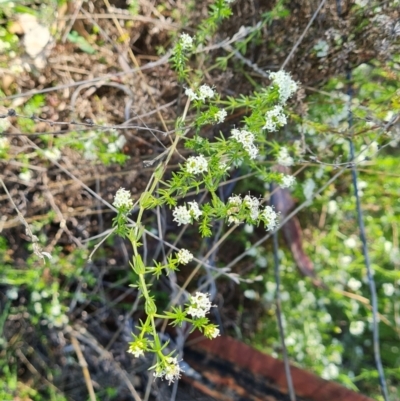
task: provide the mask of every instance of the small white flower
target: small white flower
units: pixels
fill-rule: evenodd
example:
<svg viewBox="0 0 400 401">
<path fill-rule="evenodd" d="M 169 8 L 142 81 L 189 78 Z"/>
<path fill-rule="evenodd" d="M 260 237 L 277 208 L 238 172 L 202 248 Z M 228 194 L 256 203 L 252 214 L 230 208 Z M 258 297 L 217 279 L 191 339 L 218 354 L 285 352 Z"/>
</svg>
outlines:
<svg viewBox="0 0 400 401">
<path fill-rule="evenodd" d="M 266 120 L 265 124 L 263 128 L 263 129 L 267 129 L 268 131 L 273 132 L 277 130 L 278 128 L 283 126 L 287 124 L 287 119 L 285 114 L 284 114 L 282 106 L 278 105 L 272 109 L 267 112 L 265 116 Z"/>
<path fill-rule="evenodd" d="M 29 182 L 31 180 L 32 176 L 32 174 L 30 170 L 28 170 L 24 172 L 21 172 L 18 176 L 22 181 Z"/>
<path fill-rule="evenodd" d="M 16 300 L 18 297 L 18 288 L 16 287 L 11 287 L 6 291 L 6 295 L 7 299 L 12 300 Z"/>
<path fill-rule="evenodd" d="M 302 144 L 303 143 L 299 140 L 295 140 L 293 144 L 294 148 L 294 152 L 296 156 L 301 156 L 304 152 Z"/>
<path fill-rule="evenodd" d="M 277 155 L 277 163 L 283 166 L 284 166 L 288 167 L 293 165 L 294 164 L 294 160 L 293 159 L 289 154 L 288 149 L 285 147 L 281 147 Z"/>
<path fill-rule="evenodd" d="M 118 149 L 122 149 L 126 143 L 127 141 L 124 135 L 120 135 L 116 141 L 115 140 L 115 145 L 116 145 Z"/>
<path fill-rule="evenodd" d="M 188 204 L 190 208 L 190 213 L 192 217 L 196 220 L 198 220 L 198 219 L 203 213 L 199 208 L 199 206 L 197 202 L 195 201 L 191 201 L 193 202 L 188 202 Z"/>
<path fill-rule="evenodd" d="M 328 202 L 327 213 L 332 215 L 335 214 L 338 210 L 338 206 L 336 201 L 335 200 L 331 200 Z"/>
<path fill-rule="evenodd" d="M 193 254 L 189 251 L 185 249 L 181 249 L 177 254 L 178 263 L 185 265 L 192 261 L 193 259 Z"/>
<path fill-rule="evenodd" d="M 174 209 L 173 213 L 174 219 L 172 220 L 177 222 L 179 227 L 182 224 L 188 224 L 193 220 L 191 219 L 197 220 L 203 213 L 199 208 L 199 207 L 196 201 L 192 201 L 194 202 L 188 202 L 189 208 L 185 206 L 179 206 Z"/>
<path fill-rule="evenodd" d="M 279 100 L 281 104 L 285 103 L 293 94 L 298 88 L 298 84 L 291 78 L 290 74 L 285 72 L 281 70 L 282 71 L 274 72 L 270 73 L 269 76 L 273 84 L 278 86 L 279 94 Z"/>
<path fill-rule="evenodd" d="M 255 197 L 248 195 L 246 195 L 243 201 L 243 202 L 250 210 L 250 215 L 251 219 L 256 220 L 258 219 L 259 213 L 259 209 L 260 201 Z"/>
<path fill-rule="evenodd" d="M 382 285 L 384 293 L 387 297 L 391 297 L 394 294 L 395 290 L 394 285 L 391 283 L 385 283 Z"/>
<path fill-rule="evenodd" d="M 290 295 L 289 292 L 285 291 L 281 293 L 281 301 L 285 302 L 289 300 L 290 299 Z"/>
<path fill-rule="evenodd" d="M 111 143 L 107 145 L 107 153 L 111 153 L 109 154 L 115 153 L 119 150 L 116 144 L 115 143 Z"/>
<path fill-rule="evenodd" d="M 355 239 L 352 237 L 347 238 L 344 242 L 344 245 L 349 248 L 351 248 L 351 249 L 356 247 L 357 243 Z"/>
<path fill-rule="evenodd" d="M 254 226 L 250 224 L 245 224 L 244 227 L 244 231 L 248 234 L 252 234 L 254 231 Z M 258 263 L 258 260 L 257 261 Z"/>
<path fill-rule="evenodd" d="M 11 125 L 11 124 L 7 118 L 0 118 L 0 133 L 2 133 L 8 129 Z M 1 150 L 1 146 L 0 144 L 0 148 Z"/>
<path fill-rule="evenodd" d="M 185 91 L 185 94 L 192 100 L 199 100 L 204 101 L 208 98 L 211 98 L 215 96 L 215 93 L 213 89 L 209 86 L 205 84 L 202 84 L 197 91 L 197 93 L 188 87 Z"/>
<path fill-rule="evenodd" d="M 193 44 L 193 38 L 189 35 L 185 33 L 183 33 L 182 35 L 181 33 L 180 39 L 181 45 L 183 50 L 188 50 L 192 48 Z"/>
<path fill-rule="evenodd" d="M 326 366 L 321 374 L 321 377 L 326 380 L 331 380 L 337 378 L 339 374 L 339 369 L 336 364 L 330 363 Z"/>
<path fill-rule="evenodd" d="M 39 292 L 35 291 L 34 290 L 31 294 L 31 302 L 37 302 L 41 300 L 42 298 L 41 294 Z"/>
<path fill-rule="evenodd" d="M 56 161 L 61 157 L 61 153 L 59 149 L 55 148 L 51 148 L 53 149 L 47 149 L 44 151 L 44 155 L 50 160 Z"/>
<path fill-rule="evenodd" d="M 191 88 L 187 88 L 185 91 L 185 94 L 190 98 L 188 99 L 194 100 L 198 100 L 199 98 L 196 94 Z"/>
<path fill-rule="evenodd" d="M 59 316 L 61 313 L 61 306 L 58 301 L 55 301 L 51 306 L 50 310 L 50 314 L 53 316 Z"/>
<path fill-rule="evenodd" d="M 229 216 L 228 219 L 228 225 L 234 224 L 237 225 L 235 224 L 240 224 L 241 222 L 241 220 L 237 217 L 233 216 Z"/>
<path fill-rule="evenodd" d="M 225 109 L 221 109 L 223 110 L 219 110 L 214 116 L 214 120 L 215 119 L 217 123 L 222 123 L 224 122 L 227 115 L 227 113 Z"/>
<path fill-rule="evenodd" d="M 263 212 L 262 213 L 262 217 L 265 219 L 267 227 L 267 231 L 273 230 L 278 226 L 279 220 L 279 213 L 276 213 L 272 206 L 266 206 Z"/>
<path fill-rule="evenodd" d="M 132 343 L 127 352 L 131 353 L 137 358 L 144 355 L 144 352 L 137 343 Z"/>
<path fill-rule="evenodd" d="M 362 285 L 361 281 L 358 280 L 352 277 L 353 278 L 350 278 L 347 284 L 347 285 L 351 290 L 356 291 L 360 289 Z"/>
<path fill-rule="evenodd" d="M 219 164 L 219 168 L 222 170 L 226 171 L 229 170 L 229 167 L 226 162 L 220 162 Z"/>
<path fill-rule="evenodd" d="M 198 174 L 202 173 L 207 172 L 208 167 L 208 163 L 207 161 L 203 155 L 198 155 L 200 156 L 190 156 L 186 162 L 186 171 L 191 174 Z"/>
<path fill-rule="evenodd" d="M 215 93 L 213 89 L 209 86 L 205 84 L 204 84 L 200 86 L 199 91 L 199 96 L 198 94 L 199 99 L 203 101 L 208 98 L 211 98 L 215 96 Z"/>
<path fill-rule="evenodd" d="M 83 144 L 85 150 L 84 152 L 84 156 L 85 160 L 93 160 L 97 159 L 97 149 L 93 141 L 94 138 L 93 137 L 85 140 Z"/>
<path fill-rule="evenodd" d="M 242 205 L 242 200 L 240 196 L 239 195 L 235 195 L 230 197 L 229 196 L 228 203 L 229 205 L 238 206 L 240 207 L 241 203 Z"/>
<path fill-rule="evenodd" d="M 179 227 L 181 224 L 185 225 L 190 223 L 191 222 L 191 218 L 190 211 L 184 206 L 179 206 L 174 209 L 173 214 L 174 217 L 173 221 L 177 222 Z"/>
<path fill-rule="evenodd" d="M 317 57 L 322 57 L 320 58 L 326 57 L 329 51 L 329 44 L 324 40 L 319 40 L 313 48 L 316 52 Z"/>
<path fill-rule="evenodd" d="M 314 181 L 310 178 L 306 180 L 303 185 L 303 193 L 307 201 L 311 201 L 313 196 L 316 185 Z"/>
<path fill-rule="evenodd" d="M 364 331 L 365 327 L 365 323 L 362 321 L 355 321 L 351 322 L 349 330 L 351 334 L 356 336 L 361 335 Z"/>
<path fill-rule="evenodd" d="M 242 204 L 242 200 L 240 196 L 236 195 L 229 197 L 227 204 L 229 208 L 227 210 L 228 220 L 228 224 L 241 224 L 241 220 L 237 217 L 233 215 L 237 214 L 240 210 L 240 208 Z"/>
<path fill-rule="evenodd" d="M 120 135 L 115 142 L 107 144 L 107 152 L 110 153 L 116 153 L 124 147 L 126 143 L 126 140 L 124 136 L 122 135 Z"/>
<path fill-rule="evenodd" d="M 210 310 L 214 305 L 212 305 L 210 300 L 209 298 L 209 294 L 205 293 L 197 292 L 196 293 L 193 297 L 192 295 L 189 300 L 190 304 L 186 311 L 188 314 L 194 317 L 200 318 L 205 317 L 205 316 Z"/>
<path fill-rule="evenodd" d="M 359 179 L 358 186 L 358 194 L 361 198 L 363 196 L 364 192 L 363 190 L 366 188 L 367 188 L 368 184 L 367 182 L 360 180 Z"/>
<path fill-rule="evenodd" d="M 255 146 L 253 145 L 251 146 L 247 149 L 246 149 L 249 155 L 250 159 L 255 160 L 259 152 L 258 148 Z"/>
<path fill-rule="evenodd" d="M 0 40 L 0 54 L 3 53 L 9 49 L 11 45 L 10 44 L 9 42 L 6 42 L 2 40 Z"/>
<path fill-rule="evenodd" d="M 63 313 L 58 316 L 54 317 L 50 320 L 52 320 L 51 322 L 54 327 L 60 328 L 68 324 L 69 322 L 69 320 L 66 314 Z"/>
<path fill-rule="evenodd" d="M 282 175 L 282 179 L 281 184 L 280 183 L 281 188 L 289 188 L 293 186 L 296 180 L 297 179 L 293 176 L 289 175 Z"/>
<path fill-rule="evenodd" d="M 8 149 L 9 145 L 8 139 L 5 137 L 0 137 L 0 150 L 4 150 Z M 0 133 L 2 132 L 0 126 Z M 1 119 L 0 122 L 1 124 Z"/>
<path fill-rule="evenodd" d="M 22 74 L 24 71 L 24 67 L 19 63 L 15 63 L 10 66 L 10 70 L 13 74 L 17 75 L 18 74 Z M 10 52 L 10 53 L 14 53 L 15 55 L 15 52 Z M 11 58 L 11 54 L 10 55 Z"/>
<path fill-rule="evenodd" d="M 246 195 L 243 201 L 244 204 L 248 207 L 252 209 L 254 208 L 258 209 L 259 205 L 260 205 L 260 201 L 255 197 L 254 196 Z"/>
<path fill-rule="evenodd" d="M 34 305 L 34 309 L 36 313 L 36 314 L 41 315 L 43 312 L 43 308 L 41 303 L 39 302 L 35 302 Z"/>
<path fill-rule="evenodd" d="M 204 329 L 204 336 L 210 339 L 213 338 L 215 338 L 220 335 L 220 330 L 216 327 L 212 325 L 208 326 L 207 325 Z"/>
<path fill-rule="evenodd" d="M 133 206 L 133 201 L 131 197 L 130 191 L 123 188 L 119 188 L 114 198 L 113 206 L 118 209 L 130 210 Z"/>
<path fill-rule="evenodd" d="M 348 255 L 344 255 L 339 258 L 340 264 L 342 264 L 346 266 L 350 264 L 352 261 L 352 257 Z"/>
</svg>

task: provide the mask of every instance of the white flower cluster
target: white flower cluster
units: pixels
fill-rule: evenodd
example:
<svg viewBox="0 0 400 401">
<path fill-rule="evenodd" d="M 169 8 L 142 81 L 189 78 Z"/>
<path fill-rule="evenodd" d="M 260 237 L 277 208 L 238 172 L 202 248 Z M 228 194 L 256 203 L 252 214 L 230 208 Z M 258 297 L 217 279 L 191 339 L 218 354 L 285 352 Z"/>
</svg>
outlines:
<svg viewBox="0 0 400 401">
<path fill-rule="evenodd" d="M 240 196 L 236 195 L 235 196 L 231 196 L 228 200 L 228 204 L 229 208 L 227 212 L 228 218 L 228 223 L 231 224 L 239 224 L 242 222 L 238 217 L 233 215 L 240 213 L 239 212 L 242 204 L 242 200 Z"/>
<path fill-rule="evenodd" d="M 294 164 L 294 160 L 293 159 L 289 154 L 288 149 L 285 147 L 281 147 L 277 155 L 277 163 L 280 165 L 288 167 L 293 165 Z"/>
<path fill-rule="evenodd" d="M 283 188 L 289 188 L 293 186 L 296 180 L 297 179 L 293 176 L 289 175 L 282 175 L 281 180 L 280 187 Z"/>
<path fill-rule="evenodd" d="M 208 167 L 208 163 L 204 156 L 200 155 L 201 156 L 193 156 L 189 157 L 186 163 L 186 171 L 191 174 L 198 174 L 202 173 L 207 172 Z"/>
<path fill-rule="evenodd" d="M 164 363 L 157 364 L 154 375 L 156 377 L 165 378 L 169 383 L 170 384 L 181 377 L 181 373 L 182 369 L 181 369 L 177 360 L 177 358 L 173 357 L 166 357 Z"/>
<path fill-rule="evenodd" d="M 250 159 L 255 159 L 257 156 L 259 151 L 258 149 L 254 144 L 255 137 L 253 133 L 250 132 L 245 130 L 233 129 L 231 132 L 232 137 L 238 142 L 242 144 L 244 148 L 249 155 Z"/>
<path fill-rule="evenodd" d="M 209 298 L 209 294 L 200 292 L 196 292 L 195 296 L 191 296 L 189 301 L 190 303 L 186 311 L 188 314 L 196 318 L 200 318 L 205 317 L 206 314 L 209 313 L 211 307 L 216 306 L 211 304 L 211 302 Z"/>
<path fill-rule="evenodd" d="M 192 48 L 193 44 L 193 38 L 189 35 L 185 33 L 183 33 L 182 35 L 181 33 L 180 40 L 181 46 L 183 50 L 189 50 Z"/>
<path fill-rule="evenodd" d="M 267 227 L 267 231 L 269 231 L 273 230 L 278 226 L 279 222 L 279 213 L 276 213 L 272 206 L 266 206 L 263 212 L 262 211 L 262 216 L 264 219 L 266 223 Z"/>
<path fill-rule="evenodd" d="M 188 202 L 189 208 L 185 206 L 179 206 L 174 209 L 173 214 L 174 218 L 173 221 L 177 222 L 179 227 L 182 224 L 188 224 L 193 220 L 191 219 L 197 220 L 201 216 L 203 212 L 201 211 L 200 210 L 198 205 L 196 201 L 192 201 L 194 202 Z"/>
<path fill-rule="evenodd" d="M 189 251 L 185 249 L 181 249 L 177 254 L 178 263 L 185 265 L 192 261 L 193 259 L 193 254 Z"/>
<path fill-rule="evenodd" d="M 291 78 L 290 74 L 283 71 L 279 71 L 277 72 L 273 72 L 269 74 L 270 79 L 271 79 L 273 84 L 278 86 L 279 94 L 279 100 L 281 104 L 284 104 L 293 94 L 298 88 L 298 84 Z"/>
<path fill-rule="evenodd" d="M 197 91 L 197 93 L 188 87 L 185 91 L 185 94 L 192 100 L 199 100 L 204 101 L 209 98 L 214 98 L 215 94 L 214 90 L 209 86 L 205 84 L 202 84 Z"/>
<path fill-rule="evenodd" d="M 283 126 L 286 125 L 287 121 L 286 115 L 284 114 L 282 106 L 278 105 L 273 108 L 273 109 L 268 111 L 265 116 L 266 120 L 265 124 L 263 128 L 264 129 L 266 129 L 271 132 L 275 132 L 278 128 Z"/>
<path fill-rule="evenodd" d="M 279 214 L 275 212 L 271 206 L 266 206 L 263 211 L 260 211 L 260 203 L 259 199 L 250 195 L 246 195 L 243 201 L 240 196 L 236 195 L 232 196 L 228 199 L 228 208 L 227 212 L 229 224 L 239 224 L 243 222 L 243 216 L 239 217 L 239 212 L 247 210 L 250 218 L 254 221 L 260 220 L 264 221 L 267 227 L 267 230 L 273 230 L 278 224 Z"/>
<path fill-rule="evenodd" d="M 227 113 L 225 109 L 221 109 L 223 110 L 219 110 L 214 116 L 214 120 L 215 119 L 217 123 L 222 123 L 224 122 L 227 115 Z"/>
<path fill-rule="evenodd" d="M 243 201 L 243 203 L 249 210 L 251 219 L 256 220 L 258 219 L 259 215 L 259 211 L 260 201 L 256 197 L 248 195 L 246 195 Z"/>
<path fill-rule="evenodd" d="M 114 198 L 113 206 L 114 206 L 118 209 L 130 210 L 133 206 L 133 201 L 131 197 L 130 191 L 123 188 L 119 188 Z"/>
</svg>

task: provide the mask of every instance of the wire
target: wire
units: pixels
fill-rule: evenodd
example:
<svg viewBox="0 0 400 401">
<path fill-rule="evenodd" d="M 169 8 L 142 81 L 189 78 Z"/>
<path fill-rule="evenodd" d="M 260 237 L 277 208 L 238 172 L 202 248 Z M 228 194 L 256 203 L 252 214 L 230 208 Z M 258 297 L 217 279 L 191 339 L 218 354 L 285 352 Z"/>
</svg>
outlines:
<svg viewBox="0 0 400 401">
<path fill-rule="evenodd" d="M 360 234 L 360 238 L 362 245 L 362 250 L 367 271 L 368 280 L 371 296 L 371 301 L 373 321 L 372 322 L 373 344 L 375 362 L 377 367 L 382 394 L 385 401 L 389 401 L 388 392 L 381 357 L 379 339 L 379 324 L 376 287 L 374 279 L 374 272 L 371 265 L 369 255 L 366 236 L 365 228 L 362 211 L 360 198 L 358 188 L 358 180 L 355 159 L 354 143 L 351 138 L 347 138 L 350 144 L 350 152 L 351 172 L 353 185 L 356 201 L 356 207 L 358 223 Z M 350 81 L 351 81 L 351 69 L 349 68 L 346 73 L 346 77 L 349 83 L 347 93 L 349 97 L 349 105 L 348 118 L 349 128 L 351 129 L 353 122 L 353 118 L 350 106 L 353 94 L 353 92 Z"/>
<path fill-rule="evenodd" d="M 296 397 L 291 374 L 290 369 L 290 365 L 286 346 L 285 341 L 285 337 L 281 307 L 280 282 L 279 260 L 278 251 L 278 232 L 276 229 L 273 233 L 273 245 L 274 267 L 274 271 L 276 286 L 276 313 L 279 333 L 281 341 L 282 351 L 284 361 L 285 373 L 286 378 L 290 397 L 290 401 L 296 401 Z M 273 194 L 273 186 L 271 183 L 270 190 Z M 271 202 L 273 205 L 273 197 L 276 195 L 271 195 Z"/>
</svg>

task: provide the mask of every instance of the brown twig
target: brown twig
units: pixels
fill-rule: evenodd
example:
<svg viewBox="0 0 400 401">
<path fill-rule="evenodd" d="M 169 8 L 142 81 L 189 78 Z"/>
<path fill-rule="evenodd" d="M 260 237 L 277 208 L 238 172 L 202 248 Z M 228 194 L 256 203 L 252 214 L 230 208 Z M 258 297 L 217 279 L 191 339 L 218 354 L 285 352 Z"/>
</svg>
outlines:
<svg viewBox="0 0 400 401">
<path fill-rule="evenodd" d="M 93 386 L 92 382 L 88 368 L 88 365 L 84 357 L 79 344 L 72 331 L 70 334 L 72 346 L 73 346 L 78 358 L 79 363 L 82 369 L 83 375 L 90 398 L 91 401 L 96 401 L 96 397 Z"/>
</svg>

